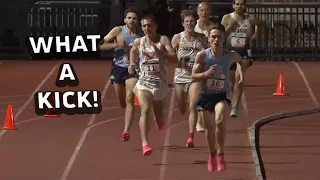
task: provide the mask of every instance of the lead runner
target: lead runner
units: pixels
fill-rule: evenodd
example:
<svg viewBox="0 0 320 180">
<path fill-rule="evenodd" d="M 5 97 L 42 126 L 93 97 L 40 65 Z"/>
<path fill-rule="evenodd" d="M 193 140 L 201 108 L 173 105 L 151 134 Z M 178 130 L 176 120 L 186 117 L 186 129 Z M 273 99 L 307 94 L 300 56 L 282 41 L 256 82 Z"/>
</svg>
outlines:
<svg viewBox="0 0 320 180">
<path fill-rule="evenodd" d="M 231 102 L 228 96 L 229 90 L 230 72 L 229 70 L 230 64 L 236 63 L 236 71 L 239 73 L 240 77 L 239 83 L 242 83 L 243 74 L 239 63 L 242 59 L 235 51 L 231 52 L 227 50 L 223 49 L 223 45 L 225 33 L 224 25 L 218 25 L 213 25 L 209 28 L 208 33 L 210 48 L 201 51 L 197 54 L 192 71 L 192 77 L 194 81 L 201 82 L 201 94 L 197 104 L 197 108 L 204 121 L 205 127 L 206 138 L 210 151 L 208 162 L 208 171 L 212 172 L 216 170 L 216 162 L 218 172 L 224 171 L 226 167 L 226 163 L 224 159 L 224 145 L 226 133 L 226 129 L 227 109 Z"/>
<path fill-rule="evenodd" d="M 143 155 L 147 156 L 152 153 L 152 149 L 149 144 L 148 140 L 148 136 L 150 120 L 151 115 L 153 114 L 158 128 L 159 130 L 163 128 L 164 124 L 164 117 L 163 112 L 165 104 L 164 101 L 168 93 L 169 88 L 168 87 L 166 70 L 167 60 L 177 60 L 177 57 L 171 45 L 170 40 L 167 36 L 157 34 L 157 25 L 153 15 L 146 15 L 141 20 L 142 29 L 145 35 L 141 38 L 136 39 L 130 53 L 130 65 L 128 70 L 130 74 L 134 74 L 136 62 L 135 62 L 137 54 L 139 53 L 139 64 L 140 74 L 138 82 L 134 88 L 134 92 L 138 98 L 141 109 L 141 115 L 139 125 L 141 134 Z"/>
</svg>

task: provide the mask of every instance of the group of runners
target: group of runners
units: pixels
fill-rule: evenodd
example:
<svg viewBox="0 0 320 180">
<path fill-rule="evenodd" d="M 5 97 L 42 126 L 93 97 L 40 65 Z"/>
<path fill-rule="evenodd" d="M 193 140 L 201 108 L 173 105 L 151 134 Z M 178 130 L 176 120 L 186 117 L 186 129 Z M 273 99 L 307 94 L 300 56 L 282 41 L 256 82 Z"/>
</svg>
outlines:
<svg viewBox="0 0 320 180">
<path fill-rule="evenodd" d="M 210 23 L 211 9 L 210 3 L 204 2 L 198 3 L 197 12 L 186 10 L 181 11 L 181 19 L 184 30 L 171 38 L 157 33 L 157 23 L 153 15 L 146 15 L 139 19 L 138 13 L 132 9 L 127 9 L 124 16 L 125 25 L 114 27 L 104 38 L 100 46 L 100 51 L 114 49 L 114 57 L 111 74 L 111 79 L 121 106 L 125 111 L 125 126 L 122 136 L 122 141 L 128 141 L 130 137 L 130 130 L 134 115 L 134 96 L 138 98 L 141 111 L 141 116 L 139 122 L 142 144 L 142 152 L 145 157 L 152 153 L 152 149 L 149 143 L 148 135 L 150 122 L 153 117 L 159 130 L 163 128 L 165 123 L 164 112 L 165 104 L 164 100 L 169 93 L 169 89 L 167 77 L 167 61 L 176 61 L 178 65 L 175 69 L 174 76 L 174 87 L 180 113 L 185 114 L 189 108 L 189 133 L 186 146 L 190 148 L 194 147 L 194 131 L 205 132 L 210 152 L 208 160 L 208 171 L 223 171 L 227 167 L 224 158 L 224 145 L 226 134 L 226 121 L 229 116 L 236 117 L 244 86 L 244 72 L 252 65 L 251 52 L 251 43 L 258 31 L 259 21 L 254 17 L 245 13 L 246 5 L 246 0 L 233 0 L 234 12 L 224 15 L 220 24 Z M 227 113 L 231 108 L 230 115 Z"/>
</svg>

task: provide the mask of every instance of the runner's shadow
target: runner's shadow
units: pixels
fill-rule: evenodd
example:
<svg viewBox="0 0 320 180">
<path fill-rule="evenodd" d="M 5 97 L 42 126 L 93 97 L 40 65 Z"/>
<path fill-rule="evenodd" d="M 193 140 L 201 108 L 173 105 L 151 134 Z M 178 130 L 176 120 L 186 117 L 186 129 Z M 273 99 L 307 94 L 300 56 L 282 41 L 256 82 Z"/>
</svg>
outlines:
<svg viewBox="0 0 320 180">
<path fill-rule="evenodd" d="M 263 84 L 265 85 L 262 84 L 258 85 L 246 85 L 244 86 L 249 88 L 252 87 L 252 88 L 257 87 L 273 87 L 277 86 L 273 84 L 272 85 L 268 84 Z"/>
<path fill-rule="evenodd" d="M 295 161 L 293 162 L 264 162 L 264 164 L 275 164 L 279 165 L 284 164 L 282 165 L 291 164 L 295 164 L 299 162 Z"/>
</svg>

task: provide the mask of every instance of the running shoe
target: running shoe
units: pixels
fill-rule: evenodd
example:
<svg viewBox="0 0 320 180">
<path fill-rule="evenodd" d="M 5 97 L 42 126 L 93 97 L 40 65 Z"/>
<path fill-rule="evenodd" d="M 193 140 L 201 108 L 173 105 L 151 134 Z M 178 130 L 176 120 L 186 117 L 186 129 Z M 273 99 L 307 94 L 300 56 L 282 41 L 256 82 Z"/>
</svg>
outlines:
<svg viewBox="0 0 320 180">
<path fill-rule="evenodd" d="M 152 149 L 149 145 L 145 145 L 144 147 L 143 145 L 143 156 L 148 156 L 152 154 Z"/>
<path fill-rule="evenodd" d="M 216 158 L 217 158 L 217 171 L 220 172 L 224 171 L 226 168 L 226 163 L 224 159 L 224 155 L 222 154 L 218 154 Z"/>
<path fill-rule="evenodd" d="M 208 167 L 208 171 L 210 172 L 214 172 L 216 167 L 215 155 L 210 154 L 209 157 L 207 167 Z"/>
<path fill-rule="evenodd" d="M 124 130 L 122 134 L 122 140 L 125 141 L 129 141 L 130 137 L 129 132 L 125 130 Z"/>
<path fill-rule="evenodd" d="M 194 148 L 194 141 L 192 137 L 189 137 L 187 141 L 186 147 L 190 148 Z"/>
</svg>

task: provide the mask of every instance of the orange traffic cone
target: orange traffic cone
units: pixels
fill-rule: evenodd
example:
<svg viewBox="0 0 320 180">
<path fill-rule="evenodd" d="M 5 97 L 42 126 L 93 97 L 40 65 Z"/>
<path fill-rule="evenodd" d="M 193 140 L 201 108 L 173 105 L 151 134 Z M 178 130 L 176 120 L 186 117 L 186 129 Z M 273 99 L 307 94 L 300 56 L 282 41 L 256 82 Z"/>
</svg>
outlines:
<svg viewBox="0 0 320 180">
<path fill-rule="evenodd" d="M 5 117 L 4 127 L 3 125 L 2 130 L 17 130 L 16 126 L 15 125 L 13 114 L 12 109 L 12 105 L 8 105 L 7 110 L 6 119 Z"/>
<path fill-rule="evenodd" d="M 285 90 L 284 79 L 282 74 L 280 74 L 278 80 L 277 88 L 275 93 L 272 94 L 275 96 L 282 96 L 286 95 Z"/>
<path fill-rule="evenodd" d="M 42 116 L 47 117 L 58 117 L 57 112 L 56 114 L 55 107 L 54 109 L 55 102 L 53 94 L 51 94 L 49 98 L 49 100 L 50 104 L 54 107 L 53 108 L 47 108 L 46 111 L 47 111 L 45 115 Z"/>
<path fill-rule="evenodd" d="M 134 105 L 139 106 L 139 102 L 137 96 L 134 96 Z"/>
</svg>

